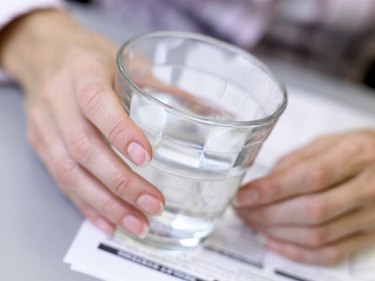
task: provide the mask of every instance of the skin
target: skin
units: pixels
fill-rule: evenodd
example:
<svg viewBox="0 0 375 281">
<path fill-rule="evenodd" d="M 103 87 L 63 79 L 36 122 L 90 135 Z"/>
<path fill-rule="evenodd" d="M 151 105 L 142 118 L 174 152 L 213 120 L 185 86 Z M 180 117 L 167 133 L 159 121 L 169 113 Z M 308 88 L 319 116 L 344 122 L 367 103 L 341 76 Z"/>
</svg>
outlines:
<svg viewBox="0 0 375 281">
<path fill-rule="evenodd" d="M 158 215 L 162 210 L 165 201 L 158 189 L 132 172 L 111 149 L 110 144 L 138 166 L 146 165 L 152 156 L 151 146 L 141 131 L 127 116 L 114 90 L 115 55 L 117 47 L 104 38 L 84 29 L 66 13 L 54 10 L 44 10 L 30 13 L 12 22 L 0 35 L 0 63 L 25 89 L 25 108 L 28 126 L 28 139 L 63 193 L 73 202 L 83 215 L 108 234 L 112 233 L 118 224 L 133 234 L 141 236 L 147 232 L 147 220 L 145 215 Z M 291 259 L 302 262 L 318 264 L 334 264 L 375 242 L 375 131 L 366 130 L 323 137 L 281 159 L 270 174 L 247 184 L 240 189 L 236 198 L 236 211 L 243 220 L 268 238 L 267 244 L 269 248 Z M 161 89 L 165 86 L 149 76 L 148 85 Z M 175 88 L 177 97 L 185 97 L 190 95 Z M 214 110 L 207 106 L 207 110 Z"/>
<path fill-rule="evenodd" d="M 7 70 L 26 89 L 25 108 L 27 116 L 28 129 L 27 137 L 61 190 L 87 218 L 107 233 L 112 233 L 116 225 L 120 225 L 133 234 L 143 236 L 147 230 L 147 220 L 145 214 L 156 215 L 161 212 L 164 204 L 163 196 L 157 188 L 132 172 L 108 145 L 107 141 L 138 166 L 146 165 L 152 156 L 152 149 L 142 131 L 133 123 L 125 112 L 114 90 L 115 55 L 117 47 L 103 37 L 85 30 L 64 12 L 53 10 L 45 10 L 31 13 L 15 21 L 2 32 L 0 47 L 0 62 Z"/>
<path fill-rule="evenodd" d="M 375 243 L 375 131 L 364 130 L 353 132 L 324 136 L 280 159 L 270 174 L 247 184 L 240 189 L 236 197 L 237 214 L 253 228 L 268 237 L 267 245 L 272 250 L 286 257 L 299 262 L 328 265 L 337 263 L 358 251 Z"/>
</svg>

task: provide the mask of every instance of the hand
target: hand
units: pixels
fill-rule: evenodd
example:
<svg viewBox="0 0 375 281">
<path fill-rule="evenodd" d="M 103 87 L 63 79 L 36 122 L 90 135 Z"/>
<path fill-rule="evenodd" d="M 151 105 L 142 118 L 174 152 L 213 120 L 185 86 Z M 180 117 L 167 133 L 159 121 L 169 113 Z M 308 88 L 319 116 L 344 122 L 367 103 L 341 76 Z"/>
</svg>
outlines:
<svg viewBox="0 0 375 281">
<path fill-rule="evenodd" d="M 144 214 L 157 215 L 162 211 L 164 203 L 163 196 L 157 188 L 131 171 L 109 146 L 112 145 L 136 165 L 147 165 L 152 154 L 150 145 L 141 130 L 130 120 L 113 89 L 114 80 L 116 47 L 112 43 L 97 35 L 84 30 L 66 14 L 58 11 L 49 10 L 35 12 L 20 19 L 6 30 L 7 40 L 1 44 L 1 60 L 10 73 L 20 81 L 27 91 L 26 104 L 28 127 L 28 138 L 60 188 L 85 216 L 105 232 L 112 233 L 116 225 L 121 225 L 132 234 L 143 236 L 147 230 L 147 220 Z"/>
<path fill-rule="evenodd" d="M 269 248 L 282 255 L 299 262 L 328 265 L 337 263 L 363 248 L 375 243 L 375 131 L 368 130 L 332 135 L 320 138 L 304 147 L 282 158 L 269 175 L 251 182 L 242 187 L 237 194 L 236 202 L 238 215 L 253 228 L 264 234 L 268 239 L 267 244 Z"/>
</svg>

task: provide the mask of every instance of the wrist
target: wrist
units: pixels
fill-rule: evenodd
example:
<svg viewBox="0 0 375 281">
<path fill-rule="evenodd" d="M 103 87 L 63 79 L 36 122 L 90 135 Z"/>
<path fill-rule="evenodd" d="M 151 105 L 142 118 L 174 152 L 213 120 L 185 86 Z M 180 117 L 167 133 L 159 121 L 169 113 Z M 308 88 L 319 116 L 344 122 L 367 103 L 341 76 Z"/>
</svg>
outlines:
<svg viewBox="0 0 375 281">
<path fill-rule="evenodd" d="M 39 83 L 51 69 L 59 64 L 59 59 L 68 46 L 83 39 L 86 33 L 80 25 L 76 22 L 65 12 L 53 9 L 47 10 L 40 10 L 29 13 L 16 19 L 12 22 L 1 32 L 0 49 L 0 63 L 9 73 L 13 77 L 21 83 L 24 87 L 30 88 L 32 83 Z"/>
</svg>

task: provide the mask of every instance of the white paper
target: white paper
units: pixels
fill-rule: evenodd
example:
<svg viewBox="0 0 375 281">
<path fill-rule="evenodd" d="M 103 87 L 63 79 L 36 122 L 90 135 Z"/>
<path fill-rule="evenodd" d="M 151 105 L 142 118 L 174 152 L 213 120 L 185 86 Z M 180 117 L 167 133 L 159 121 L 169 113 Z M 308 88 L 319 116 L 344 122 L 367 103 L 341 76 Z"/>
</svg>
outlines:
<svg viewBox="0 0 375 281">
<path fill-rule="evenodd" d="M 145 247 L 127 238 L 118 239 L 106 236 L 99 230 L 88 222 L 84 222 L 64 261 L 72 265 L 73 269 L 80 271 L 105 280 L 141 281 L 146 280 L 175 281 L 179 280 L 210 281 L 269 281 L 273 280 L 356 281 L 366 281 L 375 280 L 375 249 L 368 250 L 365 261 L 358 259 L 359 255 L 334 267 L 325 267 L 299 264 L 267 251 L 263 246 L 261 237 L 254 233 L 229 211 L 224 220 L 220 223 L 212 236 L 205 242 L 201 248 L 184 253 L 176 253 L 164 252 Z M 293 276 L 293 279 L 283 276 Z"/>
<path fill-rule="evenodd" d="M 263 247 L 261 238 L 241 222 L 229 209 L 225 217 L 218 225 L 212 236 L 198 249 L 182 254 L 163 252 L 144 247 L 126 238 L 115 238 L 107 237 L 88 222 L 83 223 L 64 260 L 71 265 L 72 269 L 106 280 L 142 281 L 147 280 L 169 281 L 186 280 L 219 281 L 261 281 L 284 280 L 319 281 L 375 281 L 375 248 L 369 249 L 334 267 L 326 267 L 298 264 L 268 251 Z M 289 103 L 287 109 L 262 149 L 255 164 L 249 172 L 246 179 L 250 179 L 266 174 L 278 158 L 284 154 L 302 145 L 316 137 L 324 134 L 362 128 L 375 128 L 375 115 L 366 114 L 351 108 L 300 90 L 290 89 L 289 94 Z"/>
</svg>

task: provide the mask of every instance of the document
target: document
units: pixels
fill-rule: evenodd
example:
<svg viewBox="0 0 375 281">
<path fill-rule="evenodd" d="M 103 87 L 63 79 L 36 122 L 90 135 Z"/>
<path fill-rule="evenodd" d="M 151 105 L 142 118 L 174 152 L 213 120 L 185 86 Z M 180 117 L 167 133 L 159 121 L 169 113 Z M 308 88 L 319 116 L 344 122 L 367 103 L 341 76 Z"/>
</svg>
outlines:
<svg viewBox="0 0 375 281">
<path fill-rule="evenodd" d="M 183 253 L 162 251 L 146 247 L 122 235 L 111 237 L 107 236 L 87 221 L 83 223 L 66 256 L 64 261 L 70 264 L 72 269 L 106 280 L 137 281 L 153 280 L 164 281 L 269 281 L 277 280 L 318 281 L 375 281 L 375 248 L 369 250 L 365 253 L 361 253 L 347 261 L 334 267 L 328 267 L 305 265 L 290 261 L 267 250 L 263 245 L 261 237 L 246 226 L 229 210 L 213 234 L 200 248 Z"/>
<path fill-rule="evenodd" d="M 150 280 L 165 281 L 271 281 L 275 280 L 314 281 L 375 281 L 375 247 L 369 249 L 356 255 L 336 266 L 329 267 L 306 265 L 291 261 L 271 252 L 264 247 L 262 236 L 248 228 L 229 207 L 224 217 L 218 224 L 213 234 L 199 248 L 182 253 L 158 250 L 146 247 L 134 241 L 122 234 L 118 234 L 113 237 L 107 236 L 87 221 L 83 223 L 68 251 L 64 260 L 74 270 L 91 275 L 103 280 L 140 281 Z M 289 103 L 287 109 L 262 149 L 255 163 L 245 178 L 246 181 L 266 174 L 278 158 L 290 151 L 321 135 L 355 129 L 366 128 L 375 128 L 375 117 L 371 115 L 329 99 L 296 89 L 289 89 Z"/>
</svg>

